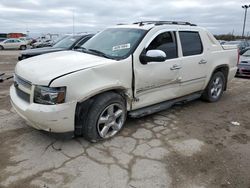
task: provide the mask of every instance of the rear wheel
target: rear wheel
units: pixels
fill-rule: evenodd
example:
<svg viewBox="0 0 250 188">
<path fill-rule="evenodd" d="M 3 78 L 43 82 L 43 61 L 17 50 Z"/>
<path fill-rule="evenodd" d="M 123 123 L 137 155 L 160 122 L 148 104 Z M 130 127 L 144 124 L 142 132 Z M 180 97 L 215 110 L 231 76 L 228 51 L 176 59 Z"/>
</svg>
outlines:
<svg viewBox="0 0 250 188">
<path fill-rule="evenodd" d="M 83 136 L 88 140 L 92 142 L 96 142 L 100 140 L 108 139 L 116 135 L 122 128 L 125 122 L 126 118 L 126 114 L 127 114 L 125 101 L 122 96 L 116 93 L 112 92 L 106 92 L 108 93 L 101 94 L 94 98 L 91 106 L 86 117 L 82 117 L 85 119 L 83 127 Z"/>
<path fill-rule="evenodd" d="M 225 77 L 223 73 L 221 72 L 218 72 L 214 73 L 209 83 L 202 96 L 202 100 L 203 99 L 209 102 L 216 102 L 220 99 L 223 94 L 225 87 L 226 82 L 225 81 Z"/>
<path fill-rule="evenodd" d="M 20 50 L 25 50 L 26 48 L 25 44 L 24 46 L 23 44 L 21 47 L 20 45 Z"/>
</svg>

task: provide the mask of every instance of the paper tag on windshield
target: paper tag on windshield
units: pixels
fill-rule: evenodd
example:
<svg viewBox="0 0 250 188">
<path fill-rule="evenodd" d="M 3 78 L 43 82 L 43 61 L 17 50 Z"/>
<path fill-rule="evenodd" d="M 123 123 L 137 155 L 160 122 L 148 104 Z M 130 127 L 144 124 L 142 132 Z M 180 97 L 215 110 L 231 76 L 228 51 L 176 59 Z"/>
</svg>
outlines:
<svg viewBox="0 0 250 188">
<path fill-rule="evenodd" d="M 131 47 L 130 43 L 126 43 L 128 44 L 117 45 L 119 46 L 114 46 L 112 49 L 112 51 L 116 51 L 125 49 L 129 49 Z"/>
</svg>

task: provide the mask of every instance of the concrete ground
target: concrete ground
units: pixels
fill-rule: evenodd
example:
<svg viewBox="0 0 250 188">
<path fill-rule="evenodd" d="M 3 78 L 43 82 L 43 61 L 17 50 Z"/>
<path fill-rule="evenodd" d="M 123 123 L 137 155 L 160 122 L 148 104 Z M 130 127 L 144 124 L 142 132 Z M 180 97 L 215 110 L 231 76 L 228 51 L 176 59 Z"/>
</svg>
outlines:
<svg viewBox="0 0 250 188">
<path fill-rule="evenodd" d="M 180 105 L 153 115 L 138 119 L 129 119 L 121 133 L 114 138 L 104 142 L 92 144 L 81 138 L 64 138 L 42 132 L 29 127 L 25 123 L 12 109 L 9 102 L 9 87 L 13 81 L 0 83 L 0 187 L 16 187 L 21 188 L 34 187 L 51 188 L 56 187 L 60 188 L 64 187 L 117 188 L 129 187 L 134 188 L 154 188 L 158 187 L 177 188 L 250 188 L 250 79 L 233 79 L 233 81 L 219 103 L 207 103 L 197 100 L 184 105 Z M 13 73 L 18 51 L 0 51 L 0 72 Z"/>
</svg>

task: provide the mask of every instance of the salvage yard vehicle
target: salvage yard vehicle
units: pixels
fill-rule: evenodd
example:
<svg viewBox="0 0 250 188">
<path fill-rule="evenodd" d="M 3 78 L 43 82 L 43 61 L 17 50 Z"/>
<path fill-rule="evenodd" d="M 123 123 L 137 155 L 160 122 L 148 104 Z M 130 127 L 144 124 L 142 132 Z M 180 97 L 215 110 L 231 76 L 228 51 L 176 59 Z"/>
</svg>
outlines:
<svg viewBox="0 0 250 188">
<path fill-rule="evenodd" d="M 14 39 L 7 39 L 1 42 L 0 43 L 0 50 L 9 49 L 16 49 L 25 50 L 27 47 L 28 43 L 27 41 L 23 41 L 18 39 L 12 38 Z"/>
<path fill-rule="evenodd" d="M 227 88 L 227 83 L 234 77 L 237 70 L 238 52 L 237 48 L 232 46 L 221 46 L 211 33 L 205 29 L 186 22 L 158 21 L 137 22 L 130 25 L 119 25 L 108 28 L 93 37 L 75 51 L 64 51 L 47 54 L 20 61 L 15 68 L 14 83 L 10 89 L 11 102 L 17 113 L 27 121 L 34 128 L 47 131 L 60 133 L 73 131 L 75 135 L 82 135 L 88 140 L 94 142 L 113 137 L 122 129 L 127 116 L 137 118 L 164 110 L 179 102 L 191 101 L 200 97 L 209 102 L 217 102 Z"/>
<path fill-rule="evenodd" d="M 37 48 L 50 47 L 54 45 L 54 41 L 50 39 L 46 39 L 48 40 L 39 40 L 32 44 L 32 48 Z"/>
<path fill-rule="evenodd" d="M 237 41 L 229 41 L 223 44 L 224 45 L 237 45 L 237 46 L 239 49 L 241 51 L 248 47 L 249 47 L 249 45 L 247 41 L 243 40 L 239 40 Z"/>
<path fill-rule="evenodd" d="M 19 58 L 18 56 L 18 60 L 22 60 L 25 59 L 39 55 L 48 53 L 60 51 L 67 50 L 71 50 L 74 48 L 83 44 L 93 36 L 92 34 L 85 34 L 83 35 L 66 36 L 61 40 L 51 47 L 37 48 L 33 49 L 29 49 L 21 52 Z"/>
<path fill-rule="evenodd" d="M 250 49 L 249 49 L 243 53 L 240 57 L 240 60 L 238 65 L 238 69 L 236 75 L 236 76 L 243 77 L 250 77 Z"/>
</svg>

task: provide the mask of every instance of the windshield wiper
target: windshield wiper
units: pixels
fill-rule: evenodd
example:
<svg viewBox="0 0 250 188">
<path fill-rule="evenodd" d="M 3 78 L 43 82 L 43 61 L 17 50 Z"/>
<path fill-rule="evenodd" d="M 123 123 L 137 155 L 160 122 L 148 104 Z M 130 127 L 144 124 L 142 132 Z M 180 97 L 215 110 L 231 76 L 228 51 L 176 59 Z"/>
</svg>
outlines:
<svg viewBox="0 0 250 188">
<path fill-rule="evenodd" d="M 86 53 L 94 54 L 100 56 L 110 59 L 115 59 L 115 58 L 104 53 L 100 51 L 93 49 L 88 49 L 84 47 L 80 47 L 82 46 L 78 47 L 75 49 L 73 50 L 80 51 Z"/>
<path fill-rule="evenodd" d="M 109 59 L 113 59 L 115 58 L 102 52 L 94 49 L 87 49 L 88 51 L 93 52 L 96 54 Z"/>
</svg>

